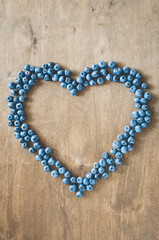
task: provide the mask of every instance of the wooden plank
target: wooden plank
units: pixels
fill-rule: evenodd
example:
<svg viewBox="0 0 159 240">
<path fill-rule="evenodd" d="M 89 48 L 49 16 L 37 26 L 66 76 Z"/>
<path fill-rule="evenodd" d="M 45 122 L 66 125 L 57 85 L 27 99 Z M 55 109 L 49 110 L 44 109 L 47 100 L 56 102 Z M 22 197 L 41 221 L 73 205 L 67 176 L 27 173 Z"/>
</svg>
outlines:
<svg viewBox="0 0 159 240">
<path fill-rule="evenodd" d="M 0 150 L 1 187 L 0 206 L 0 240 L 7 240 L 69 240 L 94 240 L 98 239 L 103 240 L 155 240 L 159 239 L 158 230 L 159 217 L 158 204 L 159 193 L 158 189 L 159 153 L 158 115 L 159 111 L 158 98 L 159 80 L 158 68 L 159 62 L 158 52 L 159 44 L 159 2 L 155 0 L 106 1 L 74 0 L 61 0 L 57 1 L 47 0 L 17 1 L 1 0 L 0 29 L 1 39 L 0 43 L 1 55 L 0 99 L 1 105 L 0 137 L 1 141 Z M 150 105 L 153 113 L 152 125 L 136 138 L 135 150 L 124 157 L 124 164 L 107 180 L 101 180 L 91 193 L 86 193 L 82 199 L 77 199 L 59 179 L 52 179 L 49 174 L 44 172 L 41 166 L 27 150 L 23 150 L 14 138 L 12 129 L 7 127 L 7 116 L 9 110 L 5 99 L 9 93 L 7 84 L 17 76 L 17 72 L 27 63 L 38 66 L 45 62 L 54 61 L 66 68 L 70 68 L 76 75 L 87 66 L 97 63 L 101 60 L 115 60 L 122 66 L 127 65 L 140 71 L 143 75 L 144 79 L 151 87 L 153 98 Z M 90 87 L 77 97 L 71 97 L 68 91 L 61 89 L 58 83 L 47 82 L 43 81 L 29 93 L 28 101 L 25 106 L 29 124 L 38 132 L 43 143 L 52 148 L 56 158 L 62 161 L 74 174 L 83 176 L 91 169 L 94 162 L 100 159 L 102 152 L 109 151 L 112 143 L 123 128 L 131 119 L 131 111 L 134 110 L 133 95 L 129 94 L 129 90 L 118 84 L 108 83 L 103 86 Z"/>
</svg>

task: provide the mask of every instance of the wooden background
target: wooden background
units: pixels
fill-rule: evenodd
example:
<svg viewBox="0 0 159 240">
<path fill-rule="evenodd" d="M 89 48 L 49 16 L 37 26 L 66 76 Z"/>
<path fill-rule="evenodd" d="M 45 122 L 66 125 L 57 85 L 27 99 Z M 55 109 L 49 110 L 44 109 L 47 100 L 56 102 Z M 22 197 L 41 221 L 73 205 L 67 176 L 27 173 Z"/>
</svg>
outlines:
<svg viewBox="0 0 159 240">
<path fill-rule="evenodd" d="M 159 106 L 158 102 L 159 78 L 159 4 L 158 0 L 103 0 L 99 1 L 83 0 L 60 0 L 56 1 L 48 0 L 11 0 L 0 0 L 1 11 L 0 16 L 0 65 L 1 69 L 0 80 L 0 101 L 1 105 L 0 122 L 0 179 L 1 183 L 0 204 L 0 240 L 106 240 L 155 240 L 159 239 L 158 225 L 159 221 L 159 208 L 158 204 L 159 194 L 158 182 L 159 162 L 159 129 L 158 120 Z M 89 66 L 102 60 L 108 61 L 114 59 L 122 66 L 127 65 L 140 71 L 150 86 L 153 97 L 150 105 L 153 113 L 152 124 L 138 136 L 134 151 L 126 155 L 123 165 L 107 180 L 101 180 L 91 193 L 86 193 L 82 199 L 77 199 L 59 179 L 53 179 L 49 174 L 44 172 L 41 166 L 27 150 L 23 150 L 13 135 L 13 130 L 7 126 L 7 115 L 9 111 L 6 101 L 9 91 L 6 84 L 15 79 L 19 70 L 27 63 L 39 66 L 46 62 L 52 61 L 56 62 L 78 74 L 85 66 Z M 83 175 L 91 169 L 94 162 L 100 159 L 102 152 L 110 150 L 112 142 L 116 139 L 117 134 L 121 133 L 124 126 L 129 123 L 131 111 L 134 110 L 133 95 L 120 84 L 107 83 L 103 86 L 90 87 L 78 97 L 71 97 L 68 91 L 61 88 L 58 83 L 41 81 L 38 87 L 33 88 L 26 104 L 28 122 L 39 134 L 42 141 L 52 148 L 56 158 L 63 161 L 66 166 L 76 175 Z"/>
</svg>

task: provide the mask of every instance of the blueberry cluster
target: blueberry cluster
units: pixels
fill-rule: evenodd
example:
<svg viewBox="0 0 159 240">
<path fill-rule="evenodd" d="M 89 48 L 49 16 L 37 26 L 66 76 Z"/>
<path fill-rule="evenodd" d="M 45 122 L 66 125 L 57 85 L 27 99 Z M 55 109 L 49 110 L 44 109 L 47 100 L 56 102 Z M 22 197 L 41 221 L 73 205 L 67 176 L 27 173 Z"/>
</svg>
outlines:
<svg viewBox="0 0 159 240">
<path fill-rule="evenodd" d="M 134 149 L 135 137 L 136 133 L 140 133 L 143 129 L 147 127 L 150 120 L 151 113 L 148 107 L 147 103 L 151 96 L 150 92 L 144 90 L 148 87 L 147 83 L 141 82 L 141 74 L 134 69 L 127 67 L 121 68 L 117 66 L 116 62 L 110 61 L 107 65 L 103 60 L 97 64 L 92 65 L 92 68 L 86 67 L 84 71 L 80 73 L 76 80 L 71 79 L 71 71 L 67 69 L 65 70 L 61 69 L 60 65 L 50 62 L 47 64 L 43 64 L 42 67 L 36 67 L 28 65 L 28 64 L 24 66 L 24 71 L 19 71 L 17 81 L 9 83 L 10 92 L 11 94 L 7 98 L 9 108 L 11 108 L 11 112 L 8 116 L 8 126 L 14 126 L 15 138 L 19 140 L 23 148 L 28 148 L 30 153 L 36 153 L 35 160 L 40 161 L 46 172 L 51 172 L 52 177 L 56 178 L 60 175 L 63 176 L 62 182 L 67 185 L 69 185 L 69 190 L 72 192 L 76 192 L 76 197 L 82 197 L 84 190 L 91 191 L 99 178 L 108 178 L 109 176 L 108 172 L 113 172 L 116 170 L 116 166 L 122 164 L 122 155 Z M 51 155 L 51 149 L 48 147 L 43 147 L 39 140 L 39 138 L 29 126 L 25 121 L 26 120 L 23 108 L 23 104 L 26 99 L 27 93 L 34 84 L 41 79 L 48 81 L 52 81 L 56 82 L 59 81 L 62 88 L 67 88 L 74 97 L 78 92 L 83 90 L 84 87 L 93 86 L 97 84 L 102 84 L 107 81 L 119 82 L 124 83 L 127 88 L 136 95 L 134 99 L 136 110 L 132 112 L 132 120 L 130 121 L 130 125 L 125 125 L 123 134 L 119 134 L 113 144 L 109 155 L 106 151 L 102 154 L 102 158 L 98 162 L 94 163 L 94 166 L 89 173 L 87 173 L 85 177 L 78 177 L 72 176 L 70 172 L 64 167 L 60 161 L 54 159 Z M 112 155 L 116 156 L 113 159 Z"/>
</svg>

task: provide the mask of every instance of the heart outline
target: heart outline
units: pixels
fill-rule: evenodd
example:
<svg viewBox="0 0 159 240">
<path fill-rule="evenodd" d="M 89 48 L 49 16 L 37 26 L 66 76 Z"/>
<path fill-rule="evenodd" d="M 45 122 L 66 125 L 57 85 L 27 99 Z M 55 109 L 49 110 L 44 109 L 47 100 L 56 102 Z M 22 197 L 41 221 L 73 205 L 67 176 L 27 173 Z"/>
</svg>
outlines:
<svg viewBox="0 0 159 240">
<path fill-rule="evenodd" d="M 53 64 L 53 67 L 48 67 L 48 64 L 43 64 L 42 68 L 40 67 L 36 67 L 27 65 L 23 68 L 27 71 L 20 71 L 18 74 L 19 78 L 17 79 L 16 84 L 10 84 L 9 87 L 13 96 L 16 96 L 13 91 L 18 90 L 18 93 L 23 97 L 26 93 L 29 89 L 27 89 L 27 83 L 25 83 L 25 80 L 29 79 L 29 81 L 39 79 L 43 79 L 49 82 L 50 78 L 54 81 L 60 81 L 60 78 L 64 76 L 64 80 L 61 81 L 61 87 L 66 87 L 70 92 L 73 90 L 75 91 L 71 93 L 74 97 L 76 94 L 84 89 L 84 87 L 88 87 L 89 84 L 93 86 L 97 84 L 103 84 L 106 77 L 106 81 L 123 82 L 123 83 L 127 82 L 131 85 L 130 89 L 134 89 L 131 87 L 136 87 L 138 81 L 140 80 L 141 76 L 135 69 L 127 69 L 127 71 L 116 66 L 116 64 L 114 61 L 110 61 L 107 66 L 101 66 L 100 64 L 105 64 L 105 62 L 101 61 L 99 65 L 94 64 L 92 68 L 85 68 L 85 71 L 81 72 L 79 76 L 76 80 L 70 79 L 71 72 L 67 68 L 65 71 L 61 69 L 60 65 L 50 62 L 50 64 Z M 116 165 L 120 165 L 122 163 L 119 161 L 114 164 L 114 160 L 110 156 L 108 153 L 103 153 L 102 158 L 103 160 L 98 167 L 94 167 L 94 169 L 98 169 L 97 173 L 98 175 L 97 177 L 95 173 L 90 172 L 86 173 L 86 178 L 82 179 L 82 183 L 72 182 L 70 186 L 74 185 L 77 187 L 76 196 L 81 197 L 83 191 L 80 185 L 83 184 L 85 188 L 89 191 L 88 186 L 92 186 L 91 191 L 95 184 L 89 182 L 93 179 L 98 180 L 103 176 L 103 178 L 108 178 L 109 174 L 105 171 L 102 173 L 99 172 L 99 168 L 103 168 L 108 167 L 110 173 L 116 170 Z M 10 108 L 14 110 L 14 101 L 16 97 L 13 97 L 13 102 L 10 100 L 8 104 Z M 57 169 L 59 170 L 63 165 L 56 164 L 61 161 L 55 161 L 56 168 L 52 172 Z M 126 125 L 125 132 L 126 133 L 128 132 L 126 129 L 133 130 L 134 128 Z M 147 88 L 146 82 L 141 84 L 142 89 L 145 89 Z M 122 143 L 119 148 L 115 147 L 113 148 L 116 149 L 115 156 L 117 154 L 121 145 L 124 146 Z M 16 113 L 18 113 L 17 104 L 22 104 L 24 102 L 17 102 L 16 105 Z M 23 88 L 19 90 L 21 83 L 20 85 L 22 79 L 23 83 Z M 49 163 L 49 159 L 43 159 L 43 156 L 42 159 L 40 157 L 40 161 L 45 160 Z M 84 180 L 88 180 L 88 184 L 84 184 Z M 72 84 L 72 86 L 74 82 L 74 86 L 71 88 L 67 87 Z M 136 89 L 131 91 L 137 93 L 138 87 L 137 89 L 133 88 Z M 117 140 L 115 141 L 120 143 L 123 140 L 119 139 L 119 141 Z M 117 159 L 121 159 L 122 155 L 119 155 Z M 128 138 L 125 134 L 124 140 Z M 14 120 L 14 124 L 19 120 Z M 35 79 L 31 78 L 34 74 Z M 133 78 L 128 80 L 128 77 L 132 77 Z M 129 82 L 133 81 L 132 86 Z M 150 94 L 147 100 L 151 98 Z M 25 92 L 25 94 L 22 94 L 22 91 Z M 144 83 L 146 87 L 144 88 L 144 85 L 142 86 Z M 128 149 L 133 151 L 133 146 L 132 149 Z M 48 69 L 54 69 L 51 71 Z M 89 74 L 92 77 L 88 77 Z M 136 84 L 134 82 L 136 78 Z M 40 144 L 43 149 L 43 145 Z M 68 179 L 67 177 L 62 179 Z M 132 137 L 130 134 L 129 138 Z M 131 143 L 127 146 L 132 145 Z M 126 76 L 126 81 L 124 80 Z M 30 84 L 31 86 L 35 84 Z M 26 89 L 24 88 L 26 84 Z M 141 107 L 145 104 L 143 103 Z M 106 160 L 106 165 L 104 166 Z M 45 168 L 47 166 L 44 166 L 44 170 Z M 76 177 L 70 175 L 74 178 Z M 141 95 L 140 99 L 143 96 Z M 51 171 L 51 168 L 48 170 Z M 105 174 L 105 177 L 102 175 Z M 91 82 L 92 80 L 92 84 L 90 84 Z M 146 92 L 147 94 L 150 93 Z M 56 65 L 56 70 L 55 68 Z M 122 72 L 122 77 L 121 75 Z M 13 124 L 13 119 L 12 122 Z M 32 135 L 31 138 L 32 140 Z M 62 174 L 63 175 L 66 173 Z"/>
</svg>

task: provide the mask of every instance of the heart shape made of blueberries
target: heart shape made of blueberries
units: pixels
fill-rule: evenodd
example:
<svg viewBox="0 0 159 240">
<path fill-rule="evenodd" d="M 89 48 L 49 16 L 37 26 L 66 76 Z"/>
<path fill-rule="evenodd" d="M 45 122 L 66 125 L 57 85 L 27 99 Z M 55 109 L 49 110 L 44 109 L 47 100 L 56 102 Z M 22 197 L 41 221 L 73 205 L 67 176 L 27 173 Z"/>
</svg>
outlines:
<svg viewBox="0 0 159 240">
<path fill-rule="evenodd" d="M 84 71 L 80 72 L 79 77 L 75 80 L 71 78 L 71 71 L 68 69 L 63 69 L 57 64 L 50 62 L 47 64 L 43 64 L 42 67 L 36 67 L 26 64 L 24 67 L 24 71 L 19 71 L 16 82 L 10 82 L 8 85 L 10 89 L 10 94 L 7 98 L 9 108 L 11 108 L 11 112 L 8 116 L 8 126 L 14 126 L 15 138 L 19 140 L 23 148 L 28 148 L 30 153 L 35 154 L 36 161 L 40 161 L 46 172 L 51 172 L 51 177 L 56 178 L 62 175 L 62 181 L 65 185 L 69 185 L 69 191 L 76 193 L 76 197 L 82 197 L 85 190 L 92 191 L 95 184 L 101 178 L 105 179 L 109 177 L 109 173 L 115 171 L 118 165 L 122 165 L 122 155 L 134 149 L 135 137 L 136 133 L 140 133 L 143 129 L 147 127 L 150 122 L 151 111 L 148 108 L 147 102 L 151 99 L 151 94 L 146 90 L 148 87 L 147 83 L 141 81 L 141 74 L 134 69 L 127 67 L 119 68 L 114 60 L 107 63 L 101 60 L 99 64 L 95 64 L 91 67 L 86 67 Z M 46 81 L 60 82 L 61 87 L 66 89 L 70 92 L 72 96 L 76 96 L 78 94 L 85 88 L 89 86 L 94 86 L 97 84 L 103 84 L 107 81 L 119 82 L 124 84 L 130 91 L 130 92 L 135 94 L 134 102 L 137 109 L 132 112 L 132 120 L 130 121 L 130 125 L 125 125 L 123 133 L 118 135 L 116 140 L 113 143 L 110 153 L 104 152 L 100 160 L 94 163 L 94 165 L 90 172 L 87 173 L 85 177 L 75 177 L 66 169 L 60 161 L 56 160 L 52 155 L 50 146 L 48 147 L 41 143 L 39 138 L 29 126 L 26 122 L 26 119 L 23 108 L 23 104 L 27 97 L 27 93 L 33 85 L 35 85 L 36 81 L 40 81 L 42 78 Z"/>
</svg>

